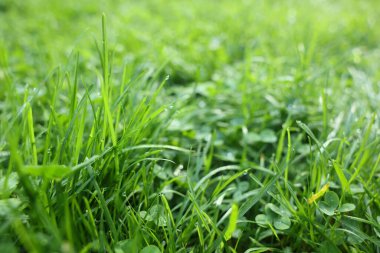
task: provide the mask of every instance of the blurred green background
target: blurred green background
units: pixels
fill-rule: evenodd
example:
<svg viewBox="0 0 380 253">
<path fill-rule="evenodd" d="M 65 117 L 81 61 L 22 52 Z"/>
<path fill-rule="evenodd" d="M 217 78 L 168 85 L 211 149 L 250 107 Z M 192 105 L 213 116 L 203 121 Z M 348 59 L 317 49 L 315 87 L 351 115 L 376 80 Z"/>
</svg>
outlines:
<svg viewBox="0 0 380 253">
<path fill-rule="evenodd" d="M 295 250 L 314 250 L 329 234 L 324 231 L 311 236 L 307 229 L 309 220 L 315 221 L 316 227 L 335 231 L 333 226 L 304 201 L 330 180 L 332 190 L 341 193 L 340 182 L 329 159 L 338 160 L 346 174 L 357 176 L 352 164 L 362 166 L 361 176 L 351 184 L 362 191 L 350 199 L 357 206 L 354 215 L 360 217 L 372 212 L 375 217 L 379 217 L 378 196 L 369 194 L 378 190 L 378 174 L 373 181 L 367 179 L 380 151 L 379 138 L 380 72 L 380 1 L 376 0 L 304 0 L 212 0 L 172 1 L 156 0 L 120 1 L 0 0 L 0 131 L 11 128 L 28 97 L 32 97 L 33 119 L 39 158 L 44 154 L 59 158 L 63 165 L 73 166 L 91 156 L 98 155 L 102 146 L 110 146 L 110 136 L 97 142 L 94 149 L 82 150 L 70 142 L 59 155 L 59 149 L 69 135 L 82 137 L 70 122 L 84 127 L 84 140 L 88 140 L 90 129 L 94 125 L 108 134 L 94 118 L 95 112 L 102 116 L 103 102 L 112 104 L 115 113 L 125 116 L 115 128 L 122 144 L 135 145 L 152 141 L 187 148 L 199 147 L 197 157 L 191 160 L 186 156 L 166 155 L 180 164 L 188 164 L 189 184 L 174 181 L 174 165 L 157 166 L 153 163 L 145 165 L 152 172 L 148 181 L 143 173 L 140 178 L 129 172 L 124 176 L 129 179 L 118 188 L 112 184 L 115 175 L 98 173 L 97 178 L 106 198 L 113 199 L 123 188 L 128 196 L 137 188 L 143 192 L 130 205 L 135 212 L 151 208 L 150 195 L 164 190 L 166 186 L 181 193 L 171 198 L 178 208 L 174 212 L 177 228 L 183 225 L 178 209 L 186 206 L 190 185 L 198 183 L 213 169 L 232 164 L 245 168 L 268 168 L 272 174 L 259 170 L 251 174 L 268 183 L 277 168 L 274 163 L 288 166 L 288 155 L 292 158 L 288 177 L 309 215 L 305 218 L 299 213 L 294 214 L 291 229 L 282 231 L 283 245 L 277 243 L 270 230 L 263 230 L 253 221 L 266 204 L 284 205 L 267 194 L 247 215 L 252 223 L 240 222 L 236 245 L 242 249 L 272 242 L 279 248 L 295 244 Z M 81 209 L 71 212 L 58 205 L 53 187 L 41 191 L 51 204 L 51 209 L 63 213 L 72 227 L 83 233 L 69 242 L 74 249 L 81 249 L 90 240 L 85 231 L 93 233 L 91 240 L 97 243 L 99 227 L 89 228 L 71 217 L 85 209 L 82 199 L 89 198 L 96 219 L 103 220 L 103 211 L 92 198 L 94 190 L 92 186 L 84 191 L 81 187 L 68 202 L 78 200 Z M 238 206 L 243 206 L 248 191 L 261 187 L 247 176 L 230 183 L 235 188 L 221 192 L 221 204 L 217 206 L 209 189 L 199 187 L 198 201 L 216 224 L 239 196 Z M 101 64 L 96 45 L 102 40 L 101 17 L 106 14 L 112 72 L 109 91 L 113 98 L 121 98 L 122 104 L 101 100 Z M 184 243 L 172 240 L 170 247 L 185 251 L 189 248 L 201 250 L 195 225 L 198 218 L 193 212 L 184 216 L 192 222 Z M 31 150 L 25 128 L 27 124 L 25 118 L 21 132 L 20 152 L 25 165 L 32 162 Z M 85 99 L 84 86 L 94 88 L 89 96 L 97 109 L 90 114 L 90 104 L 78 108 L 78 113 L 83 119 L 75 118 L 73 112 L 80 95 Z M 143 235 L 148 243 L 157 243 L 152 239 L 163 231 L 138 216 L 139 225 L 149 231 Z M 319 147 L 296 121 L 304 122 L 320 142 L 326 144 L 329 157 L 320 158 Z M 151 95 L 166 76 L 170 77 L 153 105 L 140 101 L 145 94 Z M 122 200 L 108 204 L 115 217 L 130 217 Z M 1 167 L 9 165 L 7 137 L 0 134 Z M 375 249 L 372 244 L 349 241 L 340 248 Z M 25 209 L 24 213 L 31 216 L 31 228 L 38 232 L 42 226 L 31 209 Z M 125 238 L 135 223 L 124 225 L 116 222 L 120 238 Z M 162 111 L 153 123 L 138 108 L 151 113 L 151 107 Z M 376 238 L 373 228 L 365 223 L 358 225 L 363 234 Z M 78 91 L 71 84 L 78 52 Z M 121 94 L 125 86 L 124 80 L 138 79 L 129 93 Z M 60 227 L 62 236 L 51 248 L 56 248 L 72 230 Z M 60 88 L 56 103 L 51 111 L 51 94 Z M 49 213 L 47 225 L 56 226 L 56 215 Z M 292 149 L 286 150 L 286 128 L 292 141 Z M 18 236 L 4 224 L 4 230 L 11 235 L 8 243 Z M 45 142 L 45 134 L 51 130 L 54 139 Z M 111 247 L 118 243 L 103 233 Z M 68 76 L 55 83 L 57 73 Z M 50 235 L 46 229 L 41 237 L 49 241 Z M 76 150 L 78 159 L 72 161 L 71 150 Z M 141 114 L 147 122 L 138 125 Z M 293 195 L 286 200 L 295 206 Z M 374 207 L 369 211 L 367 203 L 373 201 Z M 212 178 L 211 189 L 219 179 Z M 123 127 L 130 127 L 131 131 L 125 134 Z M 57 114 L 57 120 L 50 115 L 52 110 Z M 142 73 L 148 73 L 141 79 L 135 78 Z M 309 180 L 320 175 L 318 182 Z M 49 248 L 48 243 L 43 242 L 41 247 Z M 282 190 L 282 180 L 276 189 Z M 135 139 L 133 129 L 139 133 Z M 126 159 L 127 167 L 133 163 Z"/>
<path fill-rule="evenodd" d="M 331 2 L 322 0 L 310 1 L 260 1 L 199 1 L 164 1 L 160 0 L 124 1 L 60 1 L 28 0 L 22 1 L 2 0 L 0 4 L 0 36 L 3 46 L 8 52 L 9 63 L 13 72 L 18 76 L 26 78 L 21 82 L 29 82 L 28 78 L 38 76 L 42 78 L 54 67 L 65 62 L 73 51 L 80 51 L 84 62 L 90 66 L 96 65 L 94 50 L 94 39 L 100 40 L 100 17 L 103 12 L 107 14 L 110 44 L 115 53 L 115 65 L 128 62 L 160 65 L 164 62 L 169 61 L 166 72 L 173 75 L 171 80 L 175 83 L 188 83 L 196 79 L 210 80 L 215 71 L 226 65 L 243 61 L 247 49 L 269 66 L 267 76 L 271 71 L 285 75 L 296 75 L 302 64 L 314 72 L 313 65 L 335 66 L 344 61 L 364 64 L 371 59 L 366 56 L 379 57 L 372 51 L 377 50 L 379 34 L 379 15 L 380 3 L 376 1 L 357 1 L 343 0 Z M 364 67 L 377 76 L 378 61 L 372 61 Z"/>
</svg>

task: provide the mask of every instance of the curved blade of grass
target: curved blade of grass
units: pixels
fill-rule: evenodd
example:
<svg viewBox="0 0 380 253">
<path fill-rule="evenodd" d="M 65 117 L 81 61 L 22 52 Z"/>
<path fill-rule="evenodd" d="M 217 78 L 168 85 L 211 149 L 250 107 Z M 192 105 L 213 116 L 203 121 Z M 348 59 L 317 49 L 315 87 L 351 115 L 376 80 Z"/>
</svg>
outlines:
<svg viewBox="0 0 380 253">
<path fill-rule="evenodd" d="M 224 235 L 225 240 L 228 241 L 230 238 L 231 240 L 232 235 L 236 228 L 237 221 L 239 216 L 239 209 L 237 205 L 237 204 L 234 203 L 231 208 L 231 212 L 230 217 L 229 224 Z"/>
<path fill-rule="evenodd" d="M 240 218 L 244 216 L 258 201 L 262 199 L 263 196 L 271 190 L 271 189 L 279 179 L 282 175 L 284 171 L 284 167 L 281 172 L 282 173 L 278 173 L 272 178 L 271 178 L 269 182 L 268 182 L 263 186 L 261 188 L 258 194 L 253 196 L 250 198 L 244 203 L 242 205 L 239 210 L 239 216 Z"/>
</svg>

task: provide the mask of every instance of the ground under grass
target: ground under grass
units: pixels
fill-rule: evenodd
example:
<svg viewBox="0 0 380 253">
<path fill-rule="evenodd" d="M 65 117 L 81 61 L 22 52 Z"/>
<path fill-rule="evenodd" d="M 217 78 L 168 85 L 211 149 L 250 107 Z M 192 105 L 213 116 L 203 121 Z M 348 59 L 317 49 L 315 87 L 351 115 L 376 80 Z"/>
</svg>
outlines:
<svg viewBox="0 0 380 253">
<path fill-rule="evenodd" d="M 147 0 L 135 1 L 91 1 L 1 0 L 0 9 L 0 252 L 144 252 L 380 252 L 380 118 L 380 2 L 375 0 L 301 1 L 292 0 L 184 1 Z"/>
</svg>

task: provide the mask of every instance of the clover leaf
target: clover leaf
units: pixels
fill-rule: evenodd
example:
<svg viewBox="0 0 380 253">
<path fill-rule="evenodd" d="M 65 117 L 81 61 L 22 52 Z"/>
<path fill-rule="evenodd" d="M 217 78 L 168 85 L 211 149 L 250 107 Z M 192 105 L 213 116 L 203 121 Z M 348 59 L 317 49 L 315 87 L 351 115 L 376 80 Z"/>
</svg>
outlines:
<svg viewBox="0 0 380 253">
<path fill-rule="evenodd" d="M 339 205 L 339 198 L 337 194 L 334 192 L 331 191 L 327 192 L 324 198 L 324 202 L 323 200 L 319 205 L 320 210 L 325 214 L 329 216 L 335 215 L 334 214 L 336 209 Z"/>
<path fill-rule="evenodd" d="M 275 219 L 274 223 L 274 227 L 279 230 L 285 230 L 289 228 L 290 228 L 291 224 L 291 220 L 287 216 L 283 216 L 281 217 L 280 217 L 276 219 Z"/>
<path fill-rule="evenodd" d="M 343 213 L 344 212 L 349 212 L 355 209 L 356 207 L 354 204 L 350 203 L 345 203 L 340 206 L 339 205 L 339 196 L 334 192 L 331 191 L 327 192 L 324 198 L 324 201 L 320 202 L 319 207 L 320 211 L 329 216 L 333 215 L 337 212 Z"/>
<path fill-rule="evenodd" d="M 262 227 L 269 227 L 269 225 L 273 225 L 276 229 L 281 230 L 285 230 L 289 228 L 290 228 L 291 224 L 290 215 L 284 208 L 278 207 L 272 203 L 268 203 L 265 207 L 265 214 L 260 214 L 255 217 L 255 220 L 258 225 Z"/>
<path fill-rule="evenodd" d="M 350 203 L 346 203 L 344 204 L 340 207 L 339 207 L 338 211 L 341 212 L 348 212 L 352 211 L 357 207 L 354 204 Z"/>
</svg>

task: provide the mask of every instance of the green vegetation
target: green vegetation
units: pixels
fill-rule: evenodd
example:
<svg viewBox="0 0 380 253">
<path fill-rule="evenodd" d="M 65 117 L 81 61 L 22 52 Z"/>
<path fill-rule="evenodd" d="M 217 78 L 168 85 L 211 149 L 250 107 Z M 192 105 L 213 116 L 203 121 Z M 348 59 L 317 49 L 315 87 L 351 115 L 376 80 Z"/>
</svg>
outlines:
<svg viewBox="0 0 380 253">
<path fill-rule="evenodd" d="M 380 252 L 380 120 L 378 115 L 380 103 L 380 2 L 376 0 L 298 1 L 294 0 L 180 1 L 149 0 L 133 1 L 93 1 L 1 0 L 0 8 L 0 252 L 143 252 Z"/>
</svg>

